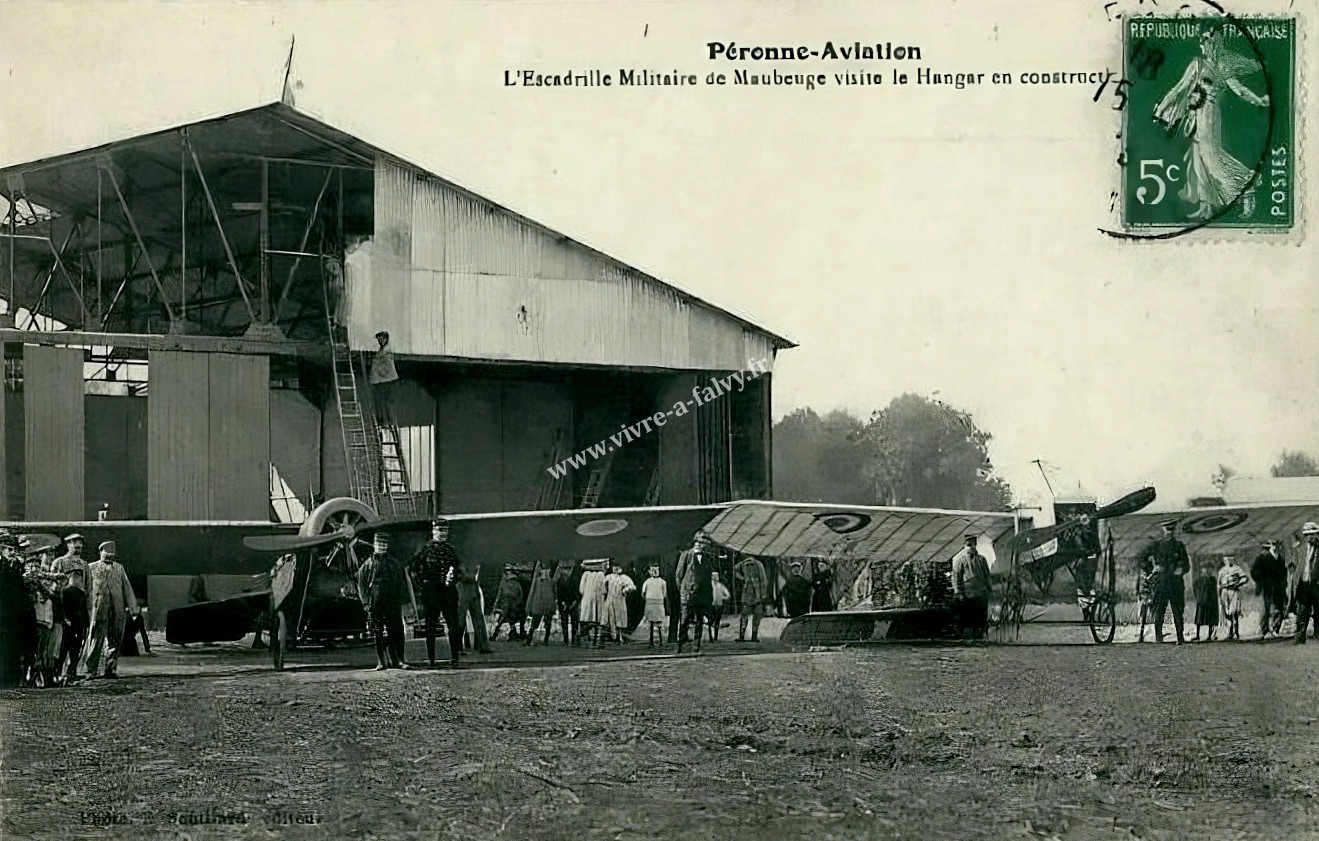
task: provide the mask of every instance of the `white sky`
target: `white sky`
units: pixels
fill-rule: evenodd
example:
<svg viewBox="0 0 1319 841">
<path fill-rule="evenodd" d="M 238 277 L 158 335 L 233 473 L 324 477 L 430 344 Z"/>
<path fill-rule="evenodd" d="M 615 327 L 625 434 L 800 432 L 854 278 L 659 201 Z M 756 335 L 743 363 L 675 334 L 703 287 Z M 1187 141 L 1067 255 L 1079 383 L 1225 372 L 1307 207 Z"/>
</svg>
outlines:
<svg viewBox="0 0 1319 841">
<path fill-rule="evenodd" d="M 1121 33 L 1097 1 L 742 2 L 560 3 L 502 3 L 0 3 L 0 164 L 16 163 L 276 100 L 290 35 L 297 34 L 298 105 L 347 130 L 720 304 L 732 305 L 802 343 L 780 357 L 775 382 L 776 416 L 802 405 L 867 414 L 908 389 L 967 408 L 994 435 L 993 462 L 1021 495 L 1043 496 L 1032 458 L 1058 466 L 1054 487 L 1104 495 L 1136 482 L 1154 481 L 1166 505 L 1203 491 L 1219 461 L 1261 476 L 1284 447 L 1319 451 L 1315 236 L 1302 244 L 1119 243 L 1098 235 L 1116 182 L 1116 112 L 1091 101 L 1094 85 L 945 89 L 891 86 L 818 89 L 696 88 L 523 89 L 502 87 L 502 70 L 676 69 L 701 75 L 741 65 L 706 60 L 705 42 L 844 44 L 889 40 L 922 47 L 922 65 L 941 72 L 1118 69 Z M 1294 0 L 1295 11 L 1315 21 L 1316 0 Z M 1303 213 L 1312 219 L 1317 193 L 1311 177 Z M 810 65 L 829 74 L 849 62 Z"/>
</svg>

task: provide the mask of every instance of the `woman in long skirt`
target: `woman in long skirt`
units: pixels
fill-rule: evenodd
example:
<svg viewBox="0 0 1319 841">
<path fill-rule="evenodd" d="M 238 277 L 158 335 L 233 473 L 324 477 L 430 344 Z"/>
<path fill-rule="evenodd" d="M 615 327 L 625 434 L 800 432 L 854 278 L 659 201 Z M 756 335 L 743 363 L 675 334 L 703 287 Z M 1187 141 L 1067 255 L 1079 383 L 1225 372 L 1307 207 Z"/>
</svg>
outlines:
<svg viewBox="0 0 1319 841">
<path fill-rule="evenodd" d="M 605 604 L 607 593 L 605 582 L 605 560 L 589 560 L 582 563 L 583 571 L 579 588 L 581 599 L 579 610 L 579 623 L 589 642 L 598 642 L 600 627 L 605 618 Z"/>
<path fill-rule="evenodd" d="M 1228 625 L 1227 639 L 1240 639 L 1239 623 L 1241 612 L 1241 589 L 1250 580 L 1245 571 L 1235 563 L 1234 557 L 1228 556 L 1223 559 L 1217 578 L 1218 591 L 1223 617 Z"/>
<path fill-rule="evenodd" d="M 1193 589 L 1196 605 L 1195 621 L 1196 629 L 1193 641 L 1200 641 L 1200 626 L 1207 626 L 1207 641 L 1214 641 L 1219 622 L 1219 605 L 1217 581 L 1214 572 L 1203 566 L 1194 578 Z"/>
<path fill-rule="evenodd" d="M 629 576 L 623 573 L 622 566 L 616 562 L 612 564 L 612 573 L 605 578 L 606 589 L 605 618 L 603 625 L 617 632 L 616 641 L 622 644 L 629 623 L 628 618 L 627 595 L 636 590 L 636 585 Z"/>
</svg>

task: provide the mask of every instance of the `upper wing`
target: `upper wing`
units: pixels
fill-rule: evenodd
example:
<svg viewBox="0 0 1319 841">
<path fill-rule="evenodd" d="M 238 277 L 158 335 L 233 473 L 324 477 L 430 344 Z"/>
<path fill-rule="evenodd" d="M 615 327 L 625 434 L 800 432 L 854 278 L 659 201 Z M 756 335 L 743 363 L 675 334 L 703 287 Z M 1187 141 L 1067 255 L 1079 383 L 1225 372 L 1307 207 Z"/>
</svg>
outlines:
<svg viewBox="0 0 1319 841">
<path fill-rule="evenodd" d="M 1235 555 L 1239 561 L 1247 561 L 1258 552 L 1263 541 L 1273 539 L 1294 547 L 1300 543 L 1299 531 L 1306 521 L 1319 521 L 1319 504 L 1283 504 L 1201 508 L 1171 512 L 1142 512 L 1103 521 L 1113 538 L 1115 555 L 1119 563 L 1126 562 L 1133 564 L 1139 559 L 1135 556 L 1147 545 L 1161 536 L 1160 522 L 1170 519 L 1178 520 L 1178 534 L 1191 556 L 1219 557 L 1225 555 Z"/>
<path fill-rule="evenodd" d="M 1017 520 L 1012 513 L 954 511 L 863 506 L 842 506 L 770 502 L 734 503 L 706 527 L 715 542 L 744 553 L 767 557 L 835 558 L 840 556 L 901 562 L 912 560 L 920 562 L 950 558 L 962 547 L 967 532 L 978 534 L 982 551 L 991 561 L 1001 554 L 1017 528 L 1029 529 L 1030 520 Z"/>
</svg>

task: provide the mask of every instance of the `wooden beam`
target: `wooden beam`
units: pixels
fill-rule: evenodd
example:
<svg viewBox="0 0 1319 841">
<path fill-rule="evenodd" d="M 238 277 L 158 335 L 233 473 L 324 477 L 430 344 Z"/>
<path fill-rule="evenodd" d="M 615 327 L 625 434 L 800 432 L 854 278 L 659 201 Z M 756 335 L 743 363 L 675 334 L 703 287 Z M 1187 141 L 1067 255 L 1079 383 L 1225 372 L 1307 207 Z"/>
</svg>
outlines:
<svg viewBox="0 0 1319 841">
<path fill-rule="evenodd" d="M 51 346 L 105 346 L 154 350 L 262 354 L 272 356 L 298 357 L 316 361 L 327 361 L 330 353 L 323 342 L 306 342 L 261 340 L 236 337 L 198 336 L 170 334 L 107 333 L 75 331 L 32 331 L 13 329 L 0 329 L 0 343 L 29 344 Z"/>
</svg>

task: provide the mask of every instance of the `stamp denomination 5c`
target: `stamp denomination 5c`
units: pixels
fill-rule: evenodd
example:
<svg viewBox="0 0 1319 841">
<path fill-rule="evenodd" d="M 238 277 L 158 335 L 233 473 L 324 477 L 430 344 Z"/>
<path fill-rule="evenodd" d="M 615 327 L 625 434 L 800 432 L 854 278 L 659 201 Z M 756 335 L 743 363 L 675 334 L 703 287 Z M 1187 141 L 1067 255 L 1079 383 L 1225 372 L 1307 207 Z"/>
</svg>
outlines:
<svg viewBox="0 0 1319 841">
<path fill-rule="evenodd" d="M 1235 228 L 1279 232 L 1291 231 L 1296 219 L 1297 30 L 1295 17 L 1138 17 L 1123 21 L 1124 74 L 1130 82 L 1123 134 L 1122 219 L 1128 231 L 1209 228 Z"/>
</svg>

